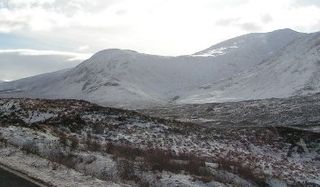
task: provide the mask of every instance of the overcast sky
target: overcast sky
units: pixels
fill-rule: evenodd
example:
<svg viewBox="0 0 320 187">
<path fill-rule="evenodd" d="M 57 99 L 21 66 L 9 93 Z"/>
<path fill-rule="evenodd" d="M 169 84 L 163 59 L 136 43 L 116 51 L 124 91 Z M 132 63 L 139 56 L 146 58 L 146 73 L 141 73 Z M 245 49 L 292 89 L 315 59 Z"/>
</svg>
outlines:
<svg viewBox="0 0 320 187">
<path fill-rule="evenodd" d="M 100 50 L 108 48 L 117 48 L 130 49 L 146 53 L 164 55 L 181 55 L 194 53 L 226 39 L 248 33 L 255 32 L 265 32 L 283 28 L 290 28 L 302 32 L 315 32 L 320 30 L 320 0 L 0 0 L 0 50 L 5 49 L 0 54 L 4 54 L 9 49 L 21 50 L 15 53 L 21 55 L 25 49 L 33 49 L 33 57 L 36 50 L 46 50 L 45 54 L 52 51 L 55 55 L 66 55 L 65 52 L 70 53 L 76 58 L 82 58 Z M 0 70 L 0 79 L 4 79 L 1 75 Z M 37 55 L 43 56 L 41 52 Z"/>
</svg>

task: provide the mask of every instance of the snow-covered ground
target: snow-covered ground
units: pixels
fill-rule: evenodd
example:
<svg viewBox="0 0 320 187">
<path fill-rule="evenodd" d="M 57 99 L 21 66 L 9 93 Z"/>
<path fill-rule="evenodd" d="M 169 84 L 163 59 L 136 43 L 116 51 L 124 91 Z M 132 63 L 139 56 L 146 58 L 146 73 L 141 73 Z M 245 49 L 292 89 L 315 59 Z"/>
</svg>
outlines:
<svg viewBox="0 0 320 187">
<path fill-rule="evenodd" d="M 314 181 L 319 178 L 319 139 L 317 134 L 280 126 L 264 127 L 250 126 L 250 121 L 244 122 L 235 122 L 236 124 L 227 128 L 216 128 L 150 117 L 131 111 L 101 107 L 84 101 L 66 100 L 0 99 L 0 137 L 2 142 L 20 147 L 26 154 L 26 150 L 50 160 L 58 159 L 60 162 L 70 166 L 79 172 L 94 176 L 100 179 L 133 185 L 138 184 L 157 184 L 161 186 L 169 186 L 173 184 L 181 184 L 178 186 L 208 186 L 219 183 L 234 186 L 249 186 L 244 184 L 255 186 L 277 180 L 281 183 L 294 184 Z M 51 113 L 52 118 L 37 118 L 43 120 L 24 121 L 40 111 L 44 114 Z M 152 154 L 149 148 L 164 151 L 170 151 L 173 156 L 162 156 L 167 159 L 164 163 L 158 156 L 164 153 Z M 198 170 L 185 165 L 199 159 Z M 122 166 L 133 175 L 121 174 Z M 248 126 L 237 127 L 236 123 L 243 124 L 248 123 Z M 158 162 L 165 168 L 161 171 L 154 168 L 159 168 Z M 243 107 L 244 103 L 239 103 L 239 108 Z M 154 156 L 158 159 L 154 162 Z M 180 163 L 173 165 L 169 164 Z"/>
<path fill-rule="evenodd" d="M 0 146 L 0 164 L 5 165 L 5 166 L 21 172 L 26 175 L 50 185 L 54 186 L 69 187 L 84 187 L 109 186 L 119 187 L 121 186 L 126 186 L 122 184 L 118 184 L 111 182 L 103 181 L 76 171 L 74 170 L 58 164 L 54 166 L 46 159 L 42 157 L 32 154 L 27 154 L 20 150 L 19 148 L 9 145 L 6 148 L 2 143 Z"/>
</svg>

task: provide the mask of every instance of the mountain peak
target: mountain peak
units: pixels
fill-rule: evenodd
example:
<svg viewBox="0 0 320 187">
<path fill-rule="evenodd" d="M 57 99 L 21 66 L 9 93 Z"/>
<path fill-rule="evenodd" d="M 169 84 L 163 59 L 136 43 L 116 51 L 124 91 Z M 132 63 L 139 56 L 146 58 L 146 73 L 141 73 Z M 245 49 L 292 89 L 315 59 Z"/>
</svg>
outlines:
<svg viewBox="0 0 320 187">
<path fill-rule="evenodd" d="M 258 55 L 267 51 L 271 54 L 275 53 L 275 51 L 278 51 L 293 41 L 297 39 L 305 33 L 300 33 L 291 29 L 285 28 L 286 29 L 281 29 L 270 32 L 264 33 L 254 33 L 242 35 L 225 41 L 212 46 L 202 51 L 198 52 L 193 55 L 198 56 L 208 56 L 215 57 L 224 55 L 233 51 L 237 51 L 241 53 L 245 53 L 250 49 L 254 50 L 259 49 L 264 49 L 261 51 L 256 51 L 257 56 Z"/>
<path fill-rule="evenodd" d="M 284 33 L 301 33 L 299 32 L 289 28 L 282 28 L 284 29 L 280 29 L 269 32 L 272 33 L 279 32 Z"/>
<path fill-rule="evenodd" d="M 110 56 L 109 55 L 113 56 L 124 55 L 132 55 L 137 54 L 139 53 L 133 50 L 124 49 L 110 48 L 112 49 L 108 49 L 102 50 L 94 54 L 93 56 L 102 56 L 100 55 L 104 56 L 106 55 Z"/>
<path fill-rule="evenodd" d="M 113 48 L 115 49 L 108 49 L 102 50 L 96 53 L 90 58 L 83 63 L 84 64 L 100 63 L 113 62 L 118 61 L 125 60 L 125 61 L 131 58 L 133 58 L 140 53 L 137 52 L 132 50 L 117 49 Z"/>
</svg>

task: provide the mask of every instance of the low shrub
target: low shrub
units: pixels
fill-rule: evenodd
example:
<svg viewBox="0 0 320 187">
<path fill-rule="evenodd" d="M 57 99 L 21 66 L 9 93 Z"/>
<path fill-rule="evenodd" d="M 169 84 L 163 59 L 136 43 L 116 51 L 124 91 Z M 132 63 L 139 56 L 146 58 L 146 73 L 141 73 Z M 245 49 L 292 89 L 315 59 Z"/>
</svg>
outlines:
<svg viewBox="0 0 320 187">
<path fill-rule="evenodd" d="M 38 154 L 39 152 L 39 150 L 35 143 L 32 141 L 25 141 L 27 142 L 23 143 L 23 146 L 22 144 L 21 150 L 25 151 L 26 154 Z"/>
<path fill-rule="evenodd" d="M 141 149 L 128 145 L 120 145 L 114 144 L 110 142 L 109 142 L 104 146 L 104 150 L 106 153 L 114 155 L 116 157 L 120 157 L 125 158 L 131 160 L 135 160 L 136 157 L 141 156 L 143 155 L 144 151 Z"/>
<path fill-rule="evenodd" d="M 86 145 L 88 150 L 91 151 L 101 151 L 102 147 L 102 146 L 99 141 L 94 139 L 90 136 L 88 136 L 85 142 Z"/>
<path fill-rule="evenodd" d="M 136 181 L 138 177 L 135 175 L 134 168 L 134 164 L 133 162 L 126 159 L 118 159 L 117 164 L 118 173 L 120 178 L 126 180 L 131 180 Z"/>
<path fill-rule="evenodd" d="M 262 173 L 258 174 L 254 172 L 255 170 L 249 166 L 244 166 L 241 161 L 238 160 L 238 161 L 225 158 L 219 158 L 215 160 L 219 165 L 219 169 L 226 170 L 224 171 L 229 171 L 242 177 L 245 179 L 250 180 L 256 183 L 260 186 L 264 186 L 266 185 L 263 174 Z"/>
</svg>

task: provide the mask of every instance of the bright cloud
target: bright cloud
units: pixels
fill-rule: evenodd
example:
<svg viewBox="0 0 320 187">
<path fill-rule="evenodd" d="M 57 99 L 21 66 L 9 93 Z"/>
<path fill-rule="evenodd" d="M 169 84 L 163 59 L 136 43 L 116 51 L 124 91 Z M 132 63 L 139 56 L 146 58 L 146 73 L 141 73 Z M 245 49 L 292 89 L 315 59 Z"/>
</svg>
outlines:
<svg viewBox="0 0 320 187">
<path fill-rule="evenodd" d="M 174 55 L 188 54 L 196 52 L 228 38 L 251 32 L 264 32 L 282 28 L 291 28 L 303 32 L 314 32 L 320 30 L 320 4 L 318 0 L 270 0 L 266 1 L 248 0 L 154 0 L 67 0 L 0 0 L 0 32 L 13 34 L 27 37 L 42 41 L 48 41 L 49 46 L 54 43 L 62 43 L 72 51 L 95 52 L 107 48 L 127 48 L 151 54 Z"/>
</svg>

